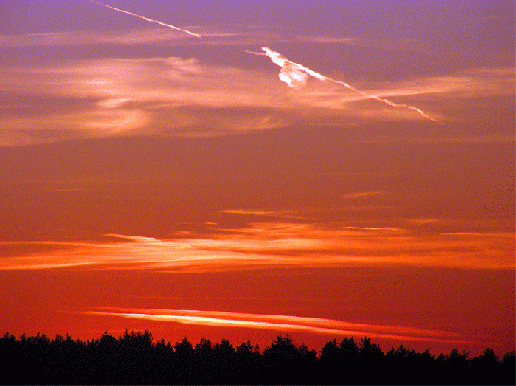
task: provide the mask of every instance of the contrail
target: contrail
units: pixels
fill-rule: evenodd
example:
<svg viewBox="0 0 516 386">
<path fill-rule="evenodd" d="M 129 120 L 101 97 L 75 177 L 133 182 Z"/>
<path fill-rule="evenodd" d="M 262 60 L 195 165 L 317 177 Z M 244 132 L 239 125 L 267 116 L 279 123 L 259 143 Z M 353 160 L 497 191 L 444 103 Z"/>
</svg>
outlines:
<svg viewBox="0 0 516 386">
<path fill-rule="evenodd" d="M 345 82 L 337 80 L 327 77 L 300 64 L 289 60 L 279 53 L 272 50 L 268 47 L 262 47 L 264 53 L 248 51 L 245 52 L 255 55 L 266 56 L 270 58 L 272 62 L 280 67 L 281 71 L 279 75 L 280 80 L 288 84 L 289 87 L 299 87 L 305 84 L 309 76 L 311 76 L 322 81 L 325 81 L 341 85 L 351 90 L 360 94 L 369 99 L 374 99 L 396 108 L 405 108 L 413 110 L 422 116 L 434 122 L 439 122 L 439 121 L 431 117 L 420 109 L 410 105 L 396 103 L 374 94 L 370 94 L 356 88 Z"/>
<path fill-rule="evenodd" d="M 351 90 L 360 94 L 369 99 L 374 99 L 393 107 L 413 110 L 422 116 L 434 122 L 440 122 L 433 118 L 417 107 L 405 104 L 396 103 L 390 100 L 386 99 L 374 94 L 370 94 L 356 88 L 345 82 L 337 80 L 327 77 L 300 64 L 289 60 L 279 53 L 272 50 L 268 47 L 262 47 L 263 53 L 254 52 L 250 51 L 246 51 L 247 53 L 269 57 L 274 64 L 278 65 L 281 69 L 279 76 L 280 80 L 288 84 L 289 87 L 298 87 L 305 84 L 309 76 L 311 76 L 322 81 L 327 81 L 332 83 L 341 85 Z M 88 1 L 128 15 L 175 30 L 180 31 L 195 37 L 201 38 L 200 34 L 152 19 L 124 10 L 93 0 Z"/>
<path fill-rule="evenodd" d="M 164 23 L 160 21 L 152 19 L 136 14 L 114 7 L 92 0 L 88 0 L 91 2 L 105 7 L 113 10 L 119 12 L 132 16 L 136 17 L 149 22 L 158 24 L 165 27 L 175 30 L 183 32 L 192 36 L 194 36 L 201 39 L 201 35 L 190 31 L 185 29 L 180 28 L 169 24 Z"/>
</svg>

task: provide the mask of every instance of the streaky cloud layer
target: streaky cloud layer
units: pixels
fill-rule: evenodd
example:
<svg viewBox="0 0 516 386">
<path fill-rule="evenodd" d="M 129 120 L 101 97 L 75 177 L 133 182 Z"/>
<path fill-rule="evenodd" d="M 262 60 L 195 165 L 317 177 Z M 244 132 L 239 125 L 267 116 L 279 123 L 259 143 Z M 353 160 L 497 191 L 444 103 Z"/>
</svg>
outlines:
<svg viewBox="0 0 516 386">
<path fill-rule="evenodd" d="M 173 136 L 208 136 L 322 125 L 349 128 L 351 124 L 363 123 L 364 127 L 378 121 L 418 121 L 421 117 L 406 109 L 397 110 L 398 114 L 392 114 L 392 108 L 380 108 L 374 103 L 360 103 L 371 99 L 355 92 L 350 92 L 327 82 L 312 82 L 302 89 L 294 87 L 287 92 L 275 75 L 264 75 L 261 71 L 223 65 L 210 65 L 196 58 L 184 59 L 177 57 L 155 57 L 151 58 L 119 58 L 89 59 L 54 65 L 37 64 L 22 69 L 0 65 L 0 88 L 6 92 L 0 103 L 0 146 L 16 146 L 70 139 L 97 138 L 138 134 Z M 425 95 L 439 95 L 439 100 L 452 110 L 446 122 L 474 119 L 472 110 L 458 109 L 459 105 L 469 99 L 471 107 L 477 98 L 498 98 L 505 101 L 514 92 L 514 68 L 477 68 L 444 77 L 429 77 L 394 83 L 374 83 L 368 89 L 390 98 L 419 98 Z M 477 133 L 460 132 L 460 141 L 497 141 L 514 142 L 514 135 L 487 130 Z M 424 134 L 428 140 L 448 141 L 457 135 L 447 129 L 445 135 Z M 155 29 L 149 38 L 146 31 L 140 39 L 154 38 L 157 31 L 160 40 L 164 38 L 162 29 Z M 121 42 L 129 42 L 137 38 L 134 32 L 119 36 Z M 0 47 L 8 47 L 13 36 L 0 37 Z M 405 137 L 408 142 L 418 142 L 422 139 L 411 133 Z M 86 39 L 93 44 L 98 35 L 93 34 Z M 367 142 L 369 138 L 355 137 L 354 141 Z M 26 40 L 36 38 L 24 35 L 15 39 Z M 31 99 L 24 94 L 26 89 L 31 89 Z M 173 37 L 172 41 L 182 41 L 190 39 Z M 72 36 L 67 36 L 67 41 L 78 41 Z M 60 40 L 62 35 L 56 35 L 55 39 Z"/>
<path fill-rule="evenodd" d="M 13 256 L 6 256 L 0 262 L 0 270 L 38 270 L 79 266 L 94 270 L 125 270 L 152 269 L 167 272 L 210 272 L 244 270 L 268 267 L 331 267 L 400 265 L 468 269 L 501 270 L 514 269 L 514 233 L 447 233 L 423 235 L 402 228 L 364 228 L 342 227 L 338 229 L 328 229 L 305 223 L 257 223 L 243 229 L 216 229 L 212 234 L 196 238 L 157 239 L 151 237 L 116 235 L 105 235 L 116 240 L 109 242 L 79 242 L 55 243 L 53 251 L 51 243 L 0 243 L 0 247 L 18 248 L 21 252 Z M 29 246 L 32 253 L 23 253 Z M 42 252 L 36 251 L 39 245 Z"/>
<path fill-rule="evenodd" d="M 469 343 L 461 338 L 460 334 L 441 331 L 401 326 L 390 326 L 352 323 L 348 322 L 324 318 L 303 317 L 290 315 L 276 315 L 233 312 L 174 309 L 128 309 L 108 308 L 103 311 L 86 311 L 81 314 L 88 315 L 112 316 L 130 319 L 140 319 L 159 322 L 168 322 L 191 325 L 231 327 L 283 331 L 290 331 L 339 336 L 351 336 L 360 334 L 372 337 L 396 340 L 419 341 L 458 343 Z"/>
</svg>

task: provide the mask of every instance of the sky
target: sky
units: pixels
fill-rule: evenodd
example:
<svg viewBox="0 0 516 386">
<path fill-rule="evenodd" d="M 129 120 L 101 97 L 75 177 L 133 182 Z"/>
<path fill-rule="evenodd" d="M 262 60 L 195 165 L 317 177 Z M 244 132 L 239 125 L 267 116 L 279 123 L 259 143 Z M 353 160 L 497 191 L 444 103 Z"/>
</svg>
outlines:
<svg viewBox="0 0 516 386">
<path fill-rule="evenodd" d="M 249 340 L 263 348 L 281 333 L 318 350 L 330 339 L 369 336 L 385 350 L 400 344 L 438 354 L 456 348 L 477 354 L 490 346 L 500 355 L 515 348 L 515 7 L 512 1 L 449 0 L 244 1 L 108 0 L 104 3 L 85 0 L 0 1 L 0 330 L 16 334 L 71 334 L 73 338 L 92 339 L 107 331 L 117 336 L 127 329 L 149 329 L 155 337 L 177 342 L 186 336 L 195 343 L 202 337 L 217 341 L 225 337 L 236 344 Z"/>
</svg>

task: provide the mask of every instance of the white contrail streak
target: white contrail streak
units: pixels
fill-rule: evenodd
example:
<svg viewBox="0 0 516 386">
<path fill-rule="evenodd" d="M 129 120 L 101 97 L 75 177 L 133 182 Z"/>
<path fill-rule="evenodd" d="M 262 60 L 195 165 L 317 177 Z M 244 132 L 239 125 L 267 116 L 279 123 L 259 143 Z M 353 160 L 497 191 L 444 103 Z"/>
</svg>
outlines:
<svg viewBox="0 0 516 386">
<path fill-rule="evenodd" d="M 396 108 L 404 108 L 412 110 L 432 121 L 439 122 L 417 107 L 405 104 L 397 103 L 374 94 L 370 94 L 356 88 L 345 82 L 337 80 L 327 77 L 300 64 L 289 60 L 279 53 L 272 50 L 268 47 L 262 47 L 263 53 L 254 52 L 250 51 L 246 51 L 247 53 L 269 57 L 274 64 L 278 65 L 281 69 L 279 76 L 280 80 L 288 84 L 289 87 L 298 87 L 305 84 L 309 76 L 311 76 L 319 80 L 341 85 L 369 99 L 374 99 Z M 112 10 L 126 14 L 153 23 L 197 37 L 201 39 L 201 35 L 169 24 L 124 10 L 93 0 L 88 1 L 103 6 Z"/>
<path fill-rule="evenodd" d="M 369 99 L 374 99 L 396 108 L 405 108 L 413 110 L 422 116 L 432 121 L 437 122 L 437 120 L 431 117 L 420 109 L 410 105 L 396 103 L 374 94 L 370 94 L 356 88 L 345 82 L 337 80 L 327 77 L 300 64 L 289 60 L 279 53 L 272 50 L 268 47 L 262 47 L 263 53 L 248 51 L 245 52 L 255 55 L 266 56 L 270 58 L 272 62 L 281 68 L 281 71 L 279 75 L 280 80 L 288 84 L 289 87 L 298 87 L 303 85 L 306 83 L 308 76 L 311 76 L 322 81 L 325 81 L 341 85 L 351 90 L 360 94 Z"/>
<path fill-rule="evenodd" d="M 201 35 L 190 31 L 185 29 L 180 28 L 157 20 L 152 19 L 127 11 L 98 2 L 93 0 L 88 0 L 91 2 L 105 7 L 113 10 L 119 12 L 135 17 L 136 17 L 149 22 L 158 24 L 164 27 L 183 32 L 192 36 L 194 36 L 201 39 Z"/>
</svg>

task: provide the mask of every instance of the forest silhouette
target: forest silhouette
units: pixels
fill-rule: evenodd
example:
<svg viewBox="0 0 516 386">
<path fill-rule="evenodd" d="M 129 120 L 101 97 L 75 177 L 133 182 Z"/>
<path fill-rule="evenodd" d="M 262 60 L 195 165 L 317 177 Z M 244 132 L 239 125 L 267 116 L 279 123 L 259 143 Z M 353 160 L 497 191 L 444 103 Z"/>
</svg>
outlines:
<svg viewBox="0 0 516 386">
<path fill-rule="evenodd" d="M 154 342 L 151 333 L 146 330 L 142 332 L 128 332 L 116 338 L 106 332 L 100 338 L 86 341 L 58 335 L 53 339 L 39 333 L 35 336 L 22 335 L 19 339 L 7 332 L 0 340 L 0 366 L 3 382 L 23 384 L 297 384 L 499 384 L 515 385 L 515 351 L 507 353 L 499 359 L 491 348 L 486 348 L 480 356 L 469 358 L 468 354 L 454 349 L 447 355 L 432 356 L 428 349 L 421 353 L 401 345 L 385 353 L 367 336 L 356 342 L 353 338 L 345 338 L 339 342 L 335 339 L 327 342 L 319 353 L 303 344 L 298 345 L 288 336 L 280 336 L 263 350 L 247 341 L 235 347 L 226 339 L 215 343 L 203 338 L 194 346 L 186 337 L 174 345 L 164 340 Z"/>
</svg>

